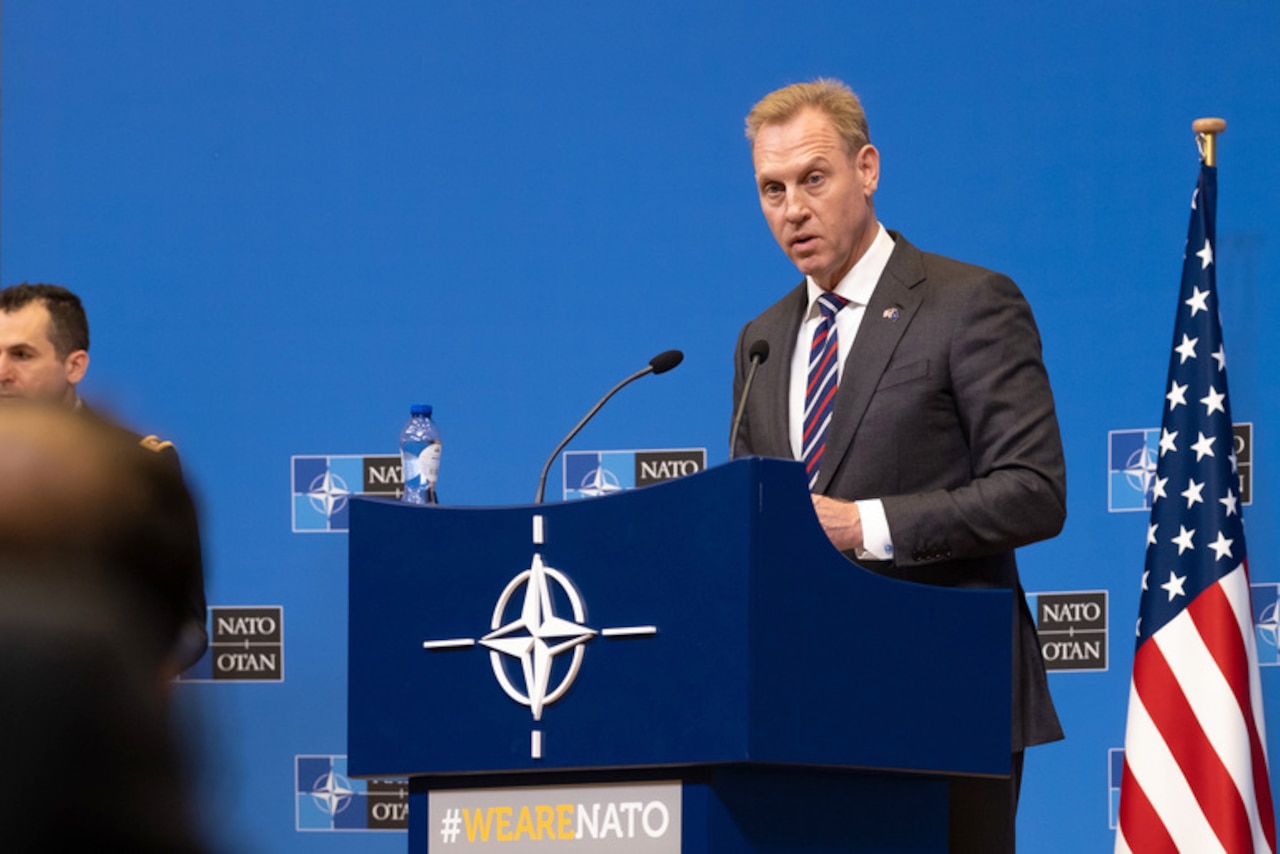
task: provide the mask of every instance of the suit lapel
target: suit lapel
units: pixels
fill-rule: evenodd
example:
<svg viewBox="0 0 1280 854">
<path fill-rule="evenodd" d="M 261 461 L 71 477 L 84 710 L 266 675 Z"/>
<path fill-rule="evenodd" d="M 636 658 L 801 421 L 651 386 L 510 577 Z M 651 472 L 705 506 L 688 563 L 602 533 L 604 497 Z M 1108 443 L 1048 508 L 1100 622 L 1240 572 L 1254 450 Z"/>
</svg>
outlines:
<svg viewBox="0 0 1280 854">
<path fill-rule="evenodd" d="M 915 287 L 926 279 L 921 253 L 899 235 L 893 232 L 895 248 L 873 293 L 846 359 L 818 479 L 814 491 L 821 493 L 825 491 L 850 448 L 867 408 L 894 351 L 907 329 L 923 298 L 922 292 Z"/>
</svg>

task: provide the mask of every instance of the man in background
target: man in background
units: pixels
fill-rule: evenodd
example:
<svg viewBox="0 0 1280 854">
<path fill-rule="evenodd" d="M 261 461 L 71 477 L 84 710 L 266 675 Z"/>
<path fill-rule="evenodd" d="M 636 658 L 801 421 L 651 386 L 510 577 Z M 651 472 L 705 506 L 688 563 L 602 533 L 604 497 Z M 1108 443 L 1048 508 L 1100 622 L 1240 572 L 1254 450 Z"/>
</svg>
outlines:
<svg viewBox="0 0 1280 854">
<path fill-rule="evenodd" d="M 89 364 L 89 332 L 87 318 L 79 298 L 67 289 L 55 285 L 25 284 L 0 289 L 0 399 L 38 399 L 73 407 L 78 406 L 77 384 L 85 377 Z"/>
<path fill-rule="evenodd" d="M 1015 548 L 1058 534 L 1065 519 L 1065 467 L 1054 405 L 1032 312 L 1016 285 L 1004 275 L 922 251 L 878 222 L 873 203 L 881 167 L 859 100 L 842 82 L 822 79 L 777 90 L 761 100 L 746 117 L 760 205 L 775 239 L 806 279 L 744 328 L 737 344 L 734 401 L 740 398 L 754 342 L 764 340 L 774 356 L 760 367 L 734 447 L 735 453 L 803 460 L 817 517 L 834 545 L 866 569 L 894 578 L 942 586 L 1012 589 L 1013 662 L 992 662 L 1012 669 L 1011 780 L 953 780 L 951 788 L 951 852 L 1013 852 L 1015 818 L 1024 748 L 1064 737 L 1049 692 L 1033 618 L 1026 604 L 1014 555 Z"/>
<path fill-rule="evenodd" d="M 200 540 L 194 504 L 182 478 L 179 458 L 172 444 L 153 435 L 143 437 L 93 412 L 81 399 L 77 390 L 89 367 L 89 325 L 80 297 L 60 285 L 26 283 L 0 289 L 0 404 L 20 402 L 43 403 L 73 411 L 115 439 L 120 451 L 133 460 L 149 488 L 154 535 L 153 552 L 137 554 L 134 569 L 156 598 L 170 608 L 175 617 L 171 653 L 164 663 L 164 672 L 172 677 L 198 660 L 207 647 L 206 608 Z"/>
</svg>

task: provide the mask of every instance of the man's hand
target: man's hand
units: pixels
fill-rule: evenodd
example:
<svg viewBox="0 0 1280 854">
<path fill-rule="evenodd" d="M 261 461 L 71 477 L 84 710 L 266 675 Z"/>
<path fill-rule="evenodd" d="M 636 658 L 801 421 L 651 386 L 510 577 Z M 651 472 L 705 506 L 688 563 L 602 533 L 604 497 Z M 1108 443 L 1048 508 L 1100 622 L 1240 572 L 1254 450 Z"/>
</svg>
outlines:
<svg viewBox="0 0 1280 854">
<path fill-rule="evenodd" d="M 854 502 L 835 499 L 814 493 L 811 497 L 820 524 L 835 547 L 843 552 L 863 548 L 863 532 L 860 514 L 857 506 Z"/>
</svg>

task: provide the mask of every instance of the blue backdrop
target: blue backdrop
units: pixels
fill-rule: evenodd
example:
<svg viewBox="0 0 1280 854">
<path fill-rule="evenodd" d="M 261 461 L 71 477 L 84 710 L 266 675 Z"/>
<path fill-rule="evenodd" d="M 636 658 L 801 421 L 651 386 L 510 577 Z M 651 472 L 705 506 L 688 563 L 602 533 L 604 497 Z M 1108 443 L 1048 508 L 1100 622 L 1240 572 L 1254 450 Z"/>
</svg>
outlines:
<svg viewBox="0 0 1280 854">
<path fill-rule="evenodd" d="M 1255 582 L 1280 581 L 1273 470 L 1280 412 L 1264 367 L 1280 356 L 1266 324 L 1277 315 L 1280 206 L 1280 7 L 1266 0 L 1141 3 L 815 3 L 559 2 L 214 2 L 7 0 L 0 46 L 0 282 L 58 281 L 84 296 L 94 332 L 85 397 L 137 427 L 175 440 L 203 504 L 211 606 L 281 608 L 284 679 L 179 684 L 201 762 L 203 808 L 229 851 L 398 851 L 400 832 L 343 833 L 305 827 L 309 784 L 345 755 L 345 534 L 295 532 L 294 457 L 391 454 L 410 403 L 431 402 L 446 437 L 440 491 L 448 503 L 505 504 L 531 500 L 545 454 L 601 392 L 664 348 L 684 349 L 685 365 L 627 390 L 579 437 L 577 448 L 707 447 L 709 465 L 724 461 L 735 334 L 798 279 L 759 215 L 742 119 L 754 100 L 777 86 L 826 74 L 847 80 L 863 97 L 883 160 L 877 213 L 919 246 L 1011 273 L 1028 295 L 1042 328 L 1069 464 L 1069 522 L 1059 539 L 1024 550 L 1021 564 L 1029 592 L 1109 591 L 1109 668 L 1050 677 L 1069 739 L 1030 754 L 1020 822 L 1026 851 L 1101 851 L 1110 848 L 1108 751 L 1122 744 L 1146 514 L 1109 512 L 1110 431 L 1158 427 L 1189 201 L 1198 167 L 1189 122 L 1205 114 L 1229 119 L 1220 154 L 1219 270 L 1234 417 L 1254 425 L 1249 545 Z M 1280 672 L 1263 671 L 1273 734 L 1280 731 Z"/>
</svg>

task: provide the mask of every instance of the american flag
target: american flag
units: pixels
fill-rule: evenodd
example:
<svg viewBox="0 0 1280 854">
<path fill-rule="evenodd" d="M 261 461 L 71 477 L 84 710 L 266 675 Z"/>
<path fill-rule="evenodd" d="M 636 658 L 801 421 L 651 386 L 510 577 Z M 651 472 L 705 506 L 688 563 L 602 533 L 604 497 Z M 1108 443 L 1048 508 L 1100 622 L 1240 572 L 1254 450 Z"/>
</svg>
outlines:
<svg viewBox="0 0 1280 854">
<path fill-rule="evenodd" d="M 1265 734 L 1238 477 L 1215 275 L 1216 167 L 1202 166 L 1192 206 L 1153 492 L 1128 717 L 1115 852 L 1243 853 L 1276 851 L 1275 822 L 1265 749 Z"/>
</svg>

